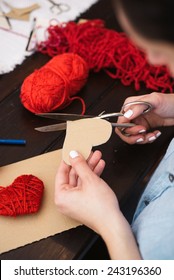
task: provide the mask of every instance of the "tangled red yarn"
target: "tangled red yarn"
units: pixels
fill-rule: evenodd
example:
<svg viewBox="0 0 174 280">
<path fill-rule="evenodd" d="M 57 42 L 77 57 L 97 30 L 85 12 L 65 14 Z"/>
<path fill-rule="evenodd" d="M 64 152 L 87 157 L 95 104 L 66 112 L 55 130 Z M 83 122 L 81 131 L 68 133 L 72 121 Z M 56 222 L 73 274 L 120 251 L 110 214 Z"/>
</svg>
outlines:
<svg viewBox="0 0 174 280">
<path fill-rule="evenodd" d="M 156 67 L 149 65 L 144 54 L 132 44 L 132 42 L 128 39 L 124 33 L 121 33 L 105 28 L 105 22 L 99 19 L 87 21 L 81 24 L 77 24 L 74 22 L 70 22 L 62 25 L 50 26 L 47 31 L 48 33 L 48 38 L 43 42 L 38 45 L 38 51 L 53 56 L 67 52 L 75 53 L 81 56 L 87 63 L 90 69 L 97 72 L 103 69 L 113 78 L 120 79 L 123 84 L 127 86 L 134 82 L 136 91 L 140 89 L 140 83 L 144 82 L 147 88 L 157 91 L 158 90 L 164 92 L 168 91 L 172 93 L 174 84 L 167 69 L 164 66 Z M 116 73 L 112 73 L 114 69 Z"/>
<path fill-rule="evenodd" d="M 34 213 L 38 211 L 41 201 L 43 193 L 44 186 L 42 181 L 38 178 L 32 175 L 22 175 L 18 177 L 17 177 L 14 181 L 10 186 L 4 187 L 0 186 L 0 215 L 9 216 L 16 216 L 18 215 Z"/>
<path fill-rule="evenodd" d="M 82 105 L 82 115 L 85 111 L 85 104 L 82 98 L 78 96 L 74 96 L 86 83 L 88 76 L 89 70 L 86 62 L 81 57 L 76 54 L 68 53 L 64 53 L 66 54 L 58 55 L 53 58 L 46 64 L 38 70 L 36 70 L 24 80 L 21 89 L 20 97 L 23 104 L 25 108 L 34 113 L 40 113 L 49 112 L 53 111 L 57 109 L 62 109 L 70 104 L 73 100 L 77 99 L 81 101 Z"/>
</svg>

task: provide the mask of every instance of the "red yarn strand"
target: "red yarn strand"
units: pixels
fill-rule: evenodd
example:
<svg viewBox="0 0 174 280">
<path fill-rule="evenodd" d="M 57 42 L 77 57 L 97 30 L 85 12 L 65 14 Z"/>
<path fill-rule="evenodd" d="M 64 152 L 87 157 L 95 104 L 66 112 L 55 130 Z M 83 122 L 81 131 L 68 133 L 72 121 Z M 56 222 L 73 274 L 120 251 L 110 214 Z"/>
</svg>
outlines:
<svg viewBox="0 0 174 280">
<path fill-rule="evenodd" d="M 37 48 L 40 52 L 53 56 L 67 52 L 75 53 L 79 55 L 87 62 L 89 69 L 97 72 L 104 68 L 107 74 L 113 78 L 120 79 L 123 85 L 127 86 L 134 83 L 135 89 L 139 91 L 141 82 L 145 83 L 146 87 L 153 90 L 157 90 L 173 92 L 174 84 L 167 69 L 163 66 L 156 66 L 149 65 L 144 54 L 132 44 L 132 42 L 128 39 L 124 33 L 119 33 L 114 30 L 110 30 L 105 27 L 104 21 L 98 19 L 87 21 L 81 24 L 76 24 L 75 22 L 71 22 L 54 26 L 50 26 L 47 31 L 48 37 L 45 41 L 40 43 Z"/>
</svg>

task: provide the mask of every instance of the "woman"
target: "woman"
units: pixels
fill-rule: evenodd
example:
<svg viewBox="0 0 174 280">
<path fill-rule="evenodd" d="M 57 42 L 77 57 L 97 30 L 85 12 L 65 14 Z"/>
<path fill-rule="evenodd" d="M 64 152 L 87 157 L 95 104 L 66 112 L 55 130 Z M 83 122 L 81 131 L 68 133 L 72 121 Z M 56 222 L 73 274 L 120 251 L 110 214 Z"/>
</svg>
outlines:
<svg viewBox="0 0 174 280">
<path fill-rule="evenodd" d="M 65 214 L 79 221 L 92 229 L 101 235 L 107 246 L 111 259 L 174 259 L 174 205 L 173 201 L 174 197 L 174 141 L 172 141 L 164 158 L 153 175 L 144 192 L 140 200 L 135 213 L 131 227 L 127 222 L 120 210 L 116 196 L 110 188 L 100 177 L 105 164 L 101 157 L 101 153 L 97 151 L 93 153 L 87 163 L 77 151 L 70 152 L 71 169 L 63 161 L 56 175 L 55 201 L 60 211 Z M 123 28 L 127 33 L 133 42 L 145 52 L 150 63 L 155 65 L 160 64 L 166 65 L 174 77 L 174 23 L 173 14 L 174 2 L 166 0 L 161 1 L 153 0 L 140 1 L 138 0 L 115 0 L 114 3 L 118 18 Z M 151 94 L 127 98 L 125 102 L 140 100 L 150 102 L 153 106 L 153 110 L 145 115 L 141 114 L 145 108 L 141 105 L 132 105 L 125 108 L 124 116 L 119 118 L 117 122 L 127 122 L 133 120 L 137 125 L 133 127 L 126 129 L 127 136 L 117 129 L 116 132 L 123 140 L 130 144 L 144 144 L 154 142 L 161 133 L 156 127 L 174 125 L 174 94 L 151 93 Z"/>
</svg>

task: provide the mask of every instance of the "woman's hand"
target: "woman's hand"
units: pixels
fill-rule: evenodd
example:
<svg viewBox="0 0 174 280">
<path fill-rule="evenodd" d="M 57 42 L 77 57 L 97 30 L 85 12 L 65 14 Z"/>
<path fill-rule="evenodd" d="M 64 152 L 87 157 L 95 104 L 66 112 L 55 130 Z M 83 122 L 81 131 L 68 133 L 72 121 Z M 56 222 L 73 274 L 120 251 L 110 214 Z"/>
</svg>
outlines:
<svg viewBox="0 0 174 280">
<path fill-rule="evenodd" d="M 101 158 L 101 154 L 98 150 L 91 155 L 91 156 L 87 163 L 82 156 L 77 154 L 77 152 L 72 152 L 70 159 L 72 167 L 68 166 L 62 161 L 57 173 L 56 177 L 55 190 L 55 202 L 57 206 L 59 211 L 68 216 L 72 218 L 89 227 L 98 233 L 102 235 L 105 230 L 103 227 L 106 226 L 109 221 L 108 217 L 115 216 L 116 211 L 120 212 L 117 199 L 114 193 L 108 185 L 99 177 L 104 169 L 105 163 Z"/>
<path fill-rule="evenodd" d="M 70 160 L 73 167 L 71 167 L 62 162 L 59 168 L 56 176 L 55 193 L 55 202 L 60 212 L 79 221 L 92 229 L 101 235 L 107 246 L 111 259 L 141 259 L 141 257 L 135 240 L 130 227 L 123 215 L 120 211 L 117 199 L 114 193 L 108 185 L 99 177 L 104 168 L 104 163 L 101 157 L 101 153 L 96 151 L 91 156 L 87 163 L 82 156 L 75 151 L 72 151 Z"/>
<path fill-rule="evenodd" d="M 151 143 L 157 139 L 161 134 L 161 132 L 153 128 L 164 126 L 169 126 L 174 125 L 174 94 L 164 94 L 155 92 L 147 95 L 129 97 L 125 100 L 124 104 L 134 101 L 145 101 L 151 103 L 153 107 L 152 111 L 151 111 L 146 114 L 142 114 L 145 109 L 147 109 L 146 106 L 140 105 L 134 105 L 126 106 L 124 112 L 124 116 L 118 118 L 118 123 L 122 123 L 130 121 L 138 125 L 134 126 L 136 127 L 126 128 L 123 134 L 120 129 L 116 128 L 116 132 L 120 137 L 121 139 L 130 144 L 134 144 L 136 143 L 140 144 Z M 125 135 L 128 134 L 129 136 Z"/>
</svg>

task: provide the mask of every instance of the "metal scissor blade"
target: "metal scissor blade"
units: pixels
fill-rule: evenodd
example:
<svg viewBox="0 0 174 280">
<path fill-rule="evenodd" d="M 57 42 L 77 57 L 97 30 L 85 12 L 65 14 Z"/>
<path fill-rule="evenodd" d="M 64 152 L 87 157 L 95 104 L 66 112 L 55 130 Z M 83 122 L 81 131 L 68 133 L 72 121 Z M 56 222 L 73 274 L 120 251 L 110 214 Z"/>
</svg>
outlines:
<svg viewBox="0 0 174 280">
<path fill-rule="evenodd" d="M 68 123 L 59 123 L 61 124 L 56 124 L 45 126 L 35 128 L 35 130 L 42 132 L 50 132 L 57 131 L 66 130 L 67 124 Z M 112 127 L 120 127 L 127 128 L 135 126 L 135 124 L 133 123 L 121 123 L 123 124 L 115 123 L 111 123 Z"/>
<path fill-rule="evenodd" d="M 136 126 L 136 124 L 132 123 L 111 123 L 112 127 L 125 128 L 130 128 L 134 126 Z"/>
<path fill-rule="evenodd" d="M 87 118 L 92 118 L 96 116 L 88 115 L 84 115 L 74 114 L 58 113 L 43 113 L 39 114 L 35 114 L 40 117 L 53 119 L 58 120 L 64 120 L 66 121 L 71 120 L 75 120 Z"/>
<path fill-rule="evenodd" d="M 42 132 L 50 132 L 57 131 L 66 130 L 67 124 L 68 123 L 59 123 L 61 124 L 56 124 L 45 126 L 35 128 L 35 130 Z"/>
</svg>

